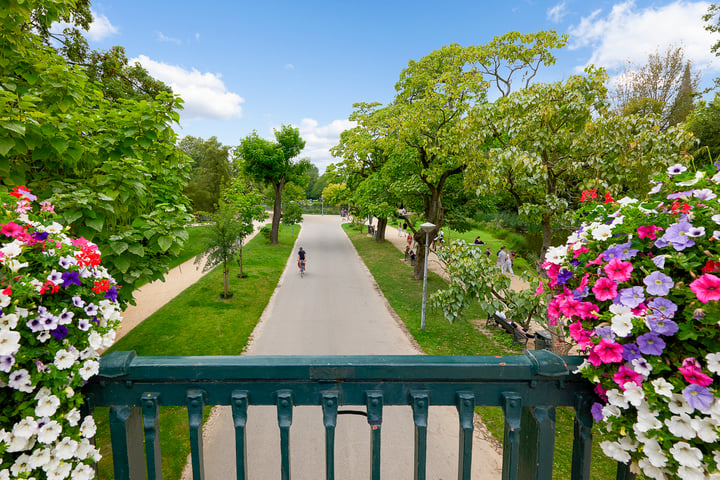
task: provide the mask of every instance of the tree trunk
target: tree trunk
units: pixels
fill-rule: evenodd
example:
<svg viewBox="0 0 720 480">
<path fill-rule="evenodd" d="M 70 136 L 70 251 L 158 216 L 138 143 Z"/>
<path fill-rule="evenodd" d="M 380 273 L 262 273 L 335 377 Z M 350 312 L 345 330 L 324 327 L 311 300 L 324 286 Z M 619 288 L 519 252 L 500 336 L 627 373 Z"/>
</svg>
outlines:
<svg viewBox="0 0 720 480">
<path fill-rule="evenodd" d="M 243 273 L 242 254 L 242 240 L 238 252 L 238 259 L 239 273 L 239 277 L 242 278 L 243 277 Z"/>
<path fill-rule="evenodd" d="M 552 239 L 553 233 L 552 235 L 551 214 L 546 214 L 542 216 L 541 224 L 542 230 L 542 244 L 540 254 L 540 263 L 544 262 L 545 256 L 548 250 L 551 245 Z"/>
<path fill-rule="evenodd" d="M 272 226 L 271 231 L 271 235 L 270 239 L 273 246 L 279 244 L 279 227 L 281 219 L 282 211 L 282 207 L 281 203 L 282 197 L 282 192 L 284 184 L 284 181 L 280 181 L 280 182 L 273 185 L 275 192 L 275 200 L 273 210 Z"/>
<path fill-rule="evenodd" d="M 384 218 L 378 218 L 376 233 L 375 238 L 376 242 L 384 242 L 385 240 L 385 233 L 387 225 L 387 219 L 386 217 Z"/>
<path fill-rule="evenodd" d="M 437 225 L 427 236 L 429 243 L 436 237 L 442 225 L 443 215 L 443 210 L 441 202 L 440 193 L 437 189 L 431 188 L 432 196 L 426 199 L 426 221 Z M 417 243 L 416 256 L 416 262 L 413 274 L 414 278 L 418 280 L 423 280 L 425 264 L 425 252 L 426 234 L 420 230 L 414 233 L 414 238 Z"/>
<path fill-rule="evenodd" d="M 228 300 L 229 292 L 229 269 L 226 261 L 223 262 L 224 274 L 224 298 Z"/>
</svg>

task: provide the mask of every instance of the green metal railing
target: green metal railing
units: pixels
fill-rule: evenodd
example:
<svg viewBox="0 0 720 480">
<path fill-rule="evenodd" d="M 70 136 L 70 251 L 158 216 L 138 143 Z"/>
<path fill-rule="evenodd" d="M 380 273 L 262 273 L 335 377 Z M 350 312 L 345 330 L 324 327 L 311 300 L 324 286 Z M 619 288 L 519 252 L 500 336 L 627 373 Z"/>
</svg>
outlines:
<svg viewBox="0 0 720 480">
<path fill-rule="evenodd" d="M 475 406 L 497 406 L 503 409 L 505 420 L 502 479 L 551 479 L 554 452 L 555 406 L 572 407 L 576 410 L 571 475 L 574 480 L 589 479 L 592 437 L 590 408 L 595 399 L 591 384 L 572 372 L 583 360 L 579 357 L 561 357 L 541 349 L 516 356 L 327 356 L 137 357 L 134 352 L 113 352 L 102 359 L 100 375 L 85 387 L 89 406 L 110 406 L 110 423 L 115 479 L 161 479 L 158 414 L 160 406 L 188 406 L 193 479 L 204 479 L 202 424 L 204 406 L 209 405 L 231 405 L 234 423 L 237 479 L 247 479 L 246 434 L 247 409 L 249 405 L 276 406 L 280 433 L 281 479 L 290 479 L 290 429 L 294 407 L 314 405 L 322 408 L 325 431 L 326 479 L 334 480 L 335 428 L 339 406 L 365 406 L 370 429 L 371 480 L 380 480 L 381 430 L 383 406 L 403 405 L 412 409 L 415 431 L 415 480 L 426 479 L 427 422 L 429 406 L 455 406 L 458 412 L 460 435 L 458 479 L 471 479 L 473 420 Z M 621 464 L 617 479 L 629 479 L 633 476 Z"/>
</svg>

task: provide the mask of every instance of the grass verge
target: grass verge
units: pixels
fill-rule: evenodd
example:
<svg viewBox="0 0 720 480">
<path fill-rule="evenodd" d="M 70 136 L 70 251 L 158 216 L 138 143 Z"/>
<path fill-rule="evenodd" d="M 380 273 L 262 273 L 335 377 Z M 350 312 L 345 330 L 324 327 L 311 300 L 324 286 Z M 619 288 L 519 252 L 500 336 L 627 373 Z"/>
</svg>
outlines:
<svg viewBox="0 0 720 480">
<path fill-rule="evenodd" d="M 522 354 L 522 346 L 510 347 L 511 337 L 498 329 L 492 330 L 486 335 L 478 330 L 471 321 L 447 322 L 440 313 L 430 309 L 426 317 L 426 331 L 420 330 L 420 315 L 422 300 L 422 283 L 413 279 L 412 270 L 403 260 L 404 255 L 389 242 L 379 243 L 347 225 L 343 227 L 388 301 L 425 353 L 433 355 L 495 355 Z M 556 443 L 552 478 L 559 480 L 570 478 L 572 458 L 573 425 L 574 411 L 568 408 L 557 408 Z M 499 407 L 479 407 L 478 412 L 494 437 L 502 443 L 504 428 L 504 415 Z M 597 446 L 593 451 L 591 478 L 601 480 L 615 477 L 617 464 L 603 455 Z M 428 271 L 428 297 L 435 291 L 445 286 L 444 279 Z M 467 313 L 467 319 L 479 318 L 479 313 L 471 308 Z"/>
<path fill-rule="evenodd" d="M 247 277 L 240 279 L 236 277 L 240 267 L 233 263 L 230 272 L 230 290 L 234 296 L 228 300 L 221 299 L 223 280 L 222 267 L 218 266 L 128 333 L 106 352 L 134 350 L 140 355 L 182 356 L 189 355 L 240 355 L 244 350 L 253 331 L 276 286 L 290 254 L 297 234 L 291 239 L 290 227 L 281 227 L 278 246 L 272 246 L 262 234 L 257 235 L 243 250 L 243 270 Z M 188 421 L 186 407 L 161 407 L 160 426 L 163 478 L 172 479 L 179 478 L 190 450 L 189 442 L 177 441 L 181 438 L 188 438 Z M 99 479 L 113 479 L 108 408 L 98 408 L 94 416 L 98 427 L 96 442 L 103 456 L 99 466 Z"/>
</svg>

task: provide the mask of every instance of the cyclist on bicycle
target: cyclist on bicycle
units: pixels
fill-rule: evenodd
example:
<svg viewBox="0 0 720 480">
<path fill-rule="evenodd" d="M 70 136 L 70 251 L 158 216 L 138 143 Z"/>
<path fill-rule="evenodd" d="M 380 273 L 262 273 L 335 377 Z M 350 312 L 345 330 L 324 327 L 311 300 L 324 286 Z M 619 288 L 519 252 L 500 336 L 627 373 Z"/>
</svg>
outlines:
<svg viewBox="0 0 720 480">
<path fill-rule="evenodd" d="M 302 247 L 300 247 L 298 253 L 298 268 L 304 270 L 305 270 L 306 258 L 306 251 L 304 251 Z"/>
</svg>

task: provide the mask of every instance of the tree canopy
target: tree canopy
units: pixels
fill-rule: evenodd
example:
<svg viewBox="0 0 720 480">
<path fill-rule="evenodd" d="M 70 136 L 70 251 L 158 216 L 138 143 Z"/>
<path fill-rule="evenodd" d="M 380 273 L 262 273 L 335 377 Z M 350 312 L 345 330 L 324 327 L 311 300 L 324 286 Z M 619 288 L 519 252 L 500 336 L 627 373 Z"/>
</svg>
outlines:
<svg viewBox="0 0 720 480">
<path fill-rule="evenodd" d="M 229 154 L 230 146 L 222 145 L 214 136 L 206 140 L 191 136 L 187 136 L 180 140 L 179 148 L 192 159 L 190 179 L 185 191 L 192 204 L 194 210 L 210 212 L 215 211 L 221 197 L 221 193 L 229 184 L 231 177 L 231 167 L 229 161 Z"/>
</svg>

